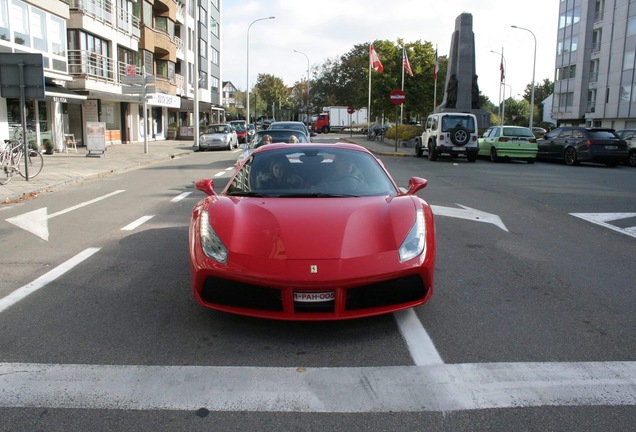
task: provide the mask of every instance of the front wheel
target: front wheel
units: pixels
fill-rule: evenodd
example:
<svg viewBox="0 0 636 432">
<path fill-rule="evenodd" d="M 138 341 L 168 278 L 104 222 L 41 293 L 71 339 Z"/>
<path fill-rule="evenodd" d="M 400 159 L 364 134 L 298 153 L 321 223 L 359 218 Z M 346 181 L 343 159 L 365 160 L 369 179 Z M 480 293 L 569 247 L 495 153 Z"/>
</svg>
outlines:
<svg viewBox="0 0 636 432">
<path fill-rule="evenodd" d="M 572 147 L 568 147 L 565 151 L 564 157 L 566 165 L 572 166 L 574 165 L 578 165 L 579 163 L 577 155 L 576 149 Z"/>
<path fill-rule="evenodd" d="M 28 155 L 26 158 L 26 163 L 28 167 L 29 178 L 32 178 L 38 175 L 41 171 L 43 167 L 44 159 L 42 154 L 32 149 L 28 149 Z M 18 164 L 18 169 L 19 173 L 22 177 L 26 178 L 25 162 L 21 160 Z"/>
<path fill-rule="evenodd" d="M 628 165 L 632 167 L 636 167 L 636 150 L 632 150 L 629 152 L 628 159 Z"/>
</svg>

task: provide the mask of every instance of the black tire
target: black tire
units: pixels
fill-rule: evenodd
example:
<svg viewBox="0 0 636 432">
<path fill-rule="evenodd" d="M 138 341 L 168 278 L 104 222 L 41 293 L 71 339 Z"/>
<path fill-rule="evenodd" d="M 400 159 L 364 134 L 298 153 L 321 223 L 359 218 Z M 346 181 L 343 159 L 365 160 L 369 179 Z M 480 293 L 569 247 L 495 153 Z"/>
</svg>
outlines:
<svg viewBox="0 0 636 432">
<path fill-rule="evenodd" d="M 576 150 L 574 147 L 569 147 L 565 149 L 564 156 L 565 164 L 569 166 L 574 166 L 579 164 L 579 163 Z"/>
<path fill-rule="evenodd" d="M 478 152 L 471 152 L 467 153 L 468 162 L 476 162 L 478 158 Z"/>
<path fill-rule="evenodd" d="M 497 156 L 497 152 L 495 147 L 491 147 L 490 154 L 490 160 L 493 162 L 499 162 L 499 157 Z"/>
<path fill-rule="evenodd" d="M 627 162 L 629 166 L 634 167 L 636 167 L 636 149 L 632 149 L 629 153 Z"/>
<path fill-rule="evenodd" d="M 327 134 L 331 131 L 330 130 L 329 126 L 324 126 L 321 131 L 323 132 L 321 133 Z"/>
<path fill-rule="evenodd" d="M 535 163 L 535 159 L 533 158 L 529 159 L 528 159 L 525 161 L 529 164 L 533 164 Z"/>
<path fill-rule="evenodd" d="M 429 143 L 428 150 L 428 159 L 431 161 L 436 161 L 437 159 L 437 154 L 435 146 L 433 143 Z"/>
<path fill-rule="evenodd" d="M 416 142 L 415 149 L 415 153 L 416 157 L 421 158 L 423 155 L 423 150 L 419 142 Z"/>
<path fill-rule="evenodd" d="M 466 128 L 459 126 L 451 130 L 450 134 L 451 142 L 457 146 L 463 146 L 467 144 L 470 138 L 470 134 Z"/>
</svg>

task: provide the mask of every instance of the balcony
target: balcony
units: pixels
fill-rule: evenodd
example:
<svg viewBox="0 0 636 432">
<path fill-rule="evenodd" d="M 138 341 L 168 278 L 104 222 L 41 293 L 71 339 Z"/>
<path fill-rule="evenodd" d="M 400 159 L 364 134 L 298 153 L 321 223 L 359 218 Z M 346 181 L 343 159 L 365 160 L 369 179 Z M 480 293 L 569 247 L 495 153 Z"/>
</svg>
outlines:
<svg viewBox="0 0 636 432">
<path fill-rule="evenodd" d="M 77 77 L 89 78 L 98 81 L 102 81 L 112 83 L 116 83 L 116 65 L 114 60 L 99 54 L 85 50 L 69 50 L 68 55 L 68 66 L 70 75 Z"/>
<path fill-rule="evenodd" d="M 77 12 L 98 22 L 109 28 L 115 29 L 128 36 L 130 36 L 138 40 L 140 36 L 140 23 L 139 19 L 125 10 L 120 8 L 114 8 L 113 3 L 109 0 L 69 0 L 69 8 L 71 12 Z M 83 28 L 92 28 L 90 22 L 85 22 L 82 20 L 73 24 Z"/>
</svg>

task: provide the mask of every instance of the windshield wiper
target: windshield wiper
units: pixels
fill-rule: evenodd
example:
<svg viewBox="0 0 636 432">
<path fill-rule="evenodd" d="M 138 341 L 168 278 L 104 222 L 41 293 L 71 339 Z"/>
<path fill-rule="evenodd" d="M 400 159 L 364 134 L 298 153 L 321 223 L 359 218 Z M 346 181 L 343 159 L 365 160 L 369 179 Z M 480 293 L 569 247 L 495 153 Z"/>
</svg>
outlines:
<svg viewBox="0 0 636 432">
<path fill-rule="evenodd" d="M 348 194 L 341 194 L 327 193 L 321 192 L 319 193 L 295 193 L 282 195 L 281 197 L 298 198 L 305 198 L 303 197 L 312 198 L 334 198 L 353 197 L 357 197 L 360 195 Z"/>
<path fill-rule="evenodd" d="M 258 192 L 248 191 L 234 191 L 226 193 L 229 196 L 235 196 L 254 197 L 270 197 L 271 195 Z"/>
</svg>

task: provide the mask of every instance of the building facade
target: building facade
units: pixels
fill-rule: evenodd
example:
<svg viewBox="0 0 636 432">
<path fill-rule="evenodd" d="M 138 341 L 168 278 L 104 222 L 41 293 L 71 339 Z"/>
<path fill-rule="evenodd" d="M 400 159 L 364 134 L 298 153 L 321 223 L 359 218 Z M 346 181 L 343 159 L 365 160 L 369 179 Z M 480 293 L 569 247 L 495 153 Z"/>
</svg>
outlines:
<svg viewBox="0 0 636 432">
<path fill-rule="evenodd" d="M 129 143 L 167 138 L 169 126 L 179 126 L 179 138 L 192 140 L 195 118 L 205 123 L 222 117 L 220 48 L 221 44 L 221 0 L 0 0 L 0 53 L 40 53 L 45 57 L 44 73 L 47 91 L 45 100 L 28 100 L 27 126 L 30 140 L 39 143 L 49 137 L 59 150 L 63 147 L 64 134 L 72 134 L 80 146 L 84 140 L 87 122 L 104 122 L 106 132 L 106 144 Z M 9 139 L 19 123 L 20 112 L 15 100 L 0 98 L 0 137 Z M 199 103 L 198 117 L 193 107 L 195 98 Z"/>
<path fill-rule="evenodd" d="M 636 0 L 560 0 L 556 56 L 554 95 L 552 106 L 552 116 L 559 125 L 581 125 L 589 127 L 607 127 L 616 129 L 636 128 Z"/>
</svg>

